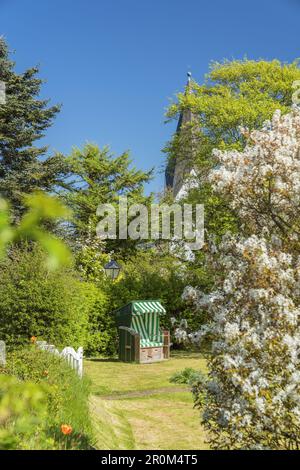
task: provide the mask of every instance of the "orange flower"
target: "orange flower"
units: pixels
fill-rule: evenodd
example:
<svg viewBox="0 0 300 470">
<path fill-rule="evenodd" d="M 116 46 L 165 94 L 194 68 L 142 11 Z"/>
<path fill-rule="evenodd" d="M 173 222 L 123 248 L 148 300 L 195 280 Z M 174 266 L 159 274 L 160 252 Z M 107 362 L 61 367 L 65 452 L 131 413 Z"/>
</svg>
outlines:
<svg viewBox="0 0 300 470">
<path fill-rule="evenodd" d="M 30 339 L 31 344 L 32 343 L 35 343 L 37 341 L 37 337 L 36 336 L 32 336 Z"/>
<path fill-rule="evenodd" d="M 62 424 L 61 427 L 61 432 L 65 435 L 69 435 L 71 434 L 73 430 L 71 426 L 66 424 Z"/>
</svg>

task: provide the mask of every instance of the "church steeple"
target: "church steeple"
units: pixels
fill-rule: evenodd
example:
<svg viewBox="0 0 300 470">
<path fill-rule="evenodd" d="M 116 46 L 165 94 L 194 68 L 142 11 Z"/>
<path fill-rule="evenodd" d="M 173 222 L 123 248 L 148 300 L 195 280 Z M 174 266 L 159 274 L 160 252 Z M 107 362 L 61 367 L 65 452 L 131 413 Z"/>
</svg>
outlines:
<svg viewBox="0 0 300 470">
<path fill-rule="evenodd" d="M 193 114 L 191 110 L 187 108 L 180 113 L 180 114 L 177 127 L 176 132 L 179 133 L 182 127 L 186 124 L 192 122 L 193 118 Z M 192 83 L 191 72 L 187 72 L 187 83 L 185 89 L 185 95 L 191 94 L 192 92 Z"/>
<path fill-rule="evenodd" d="M 186 176 L 187 168 L 187 163 L 186 159 L 182 158 L 176 158 L 175 160 L 169 161 L 165 173 L 166 187 L 172 188 L 174 197 L 176 197 L 184 184 L 184 180 Z M 179 137 L 184 130 L 190 124 L 194 121 L 194 116 L 192 110 L 188 108 L 186 108 L 181 111 L 176 129 L 176 133 Z M 187 82 L 185 88 L 185 95 L 192 94 L 192 79 L 191 72 L 187 72 Z"/>
</svg>

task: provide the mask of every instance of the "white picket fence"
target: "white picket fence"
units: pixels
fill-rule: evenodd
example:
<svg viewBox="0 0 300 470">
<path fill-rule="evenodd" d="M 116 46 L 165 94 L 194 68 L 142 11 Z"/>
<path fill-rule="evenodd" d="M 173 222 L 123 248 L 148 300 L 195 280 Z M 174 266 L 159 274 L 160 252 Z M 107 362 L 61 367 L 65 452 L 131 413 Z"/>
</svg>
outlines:
<svg viewBox="0 0 300 470">
<path fill-rule="evenodd" d="M 60 353 L 54 345 L 47 344 L 47 341 L 37 341 L 36 343 L 39 349 L 47 351 L 56 355 L 64 358 L 73 370 L 74 369 L 78 374 L 80 378 L 83 376 L 83 348 L 80 346 L 76 352 L 72 347 L 65 347 Z"/>
</svg>

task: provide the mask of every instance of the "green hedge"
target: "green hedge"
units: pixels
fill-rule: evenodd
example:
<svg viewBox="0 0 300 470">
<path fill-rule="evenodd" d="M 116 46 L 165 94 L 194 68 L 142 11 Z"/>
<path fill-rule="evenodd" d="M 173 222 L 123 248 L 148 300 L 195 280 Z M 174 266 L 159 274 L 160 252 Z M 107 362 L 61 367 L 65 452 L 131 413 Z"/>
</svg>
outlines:
<svg viewBox="0 0 300 470">
<path fill-rule="evenodd" d="M 71 345 L 76 348 L 82 345 L 85 339 L 88 319 L 88 310 L 82 284 L 71 269 L 62 269 L 52 272 L 47 269 L 44 254 L 36 245 L 33 249 L 15 249 L 11 252 L 10 257 L 0 264 L 0 301 L 0 339 L 4 340 L 9 348 L 14 348 L 27 344 L 30 336 L 36 336 L 60 347 Z"/>
<path fill-rule="evenodd" d="M 110 356 L 116 353 L 116 341 L 117 332 L 114 317 L 111 311 L 112 309 L 107 295 L 101 288 L 90 282 L 86 282 L 82 284 L 82 290 L 85 295 L 85 300 L 88 313 L 88 324 L 83 344 L 85 356 L 96 356 L 103 355 Z"/>
<path fill-rule="evenodd" d="M 59 348 L 71 346 L 76 349 L 80 346 L 84 347 L 85 355 L 113 354 L 115 350 L 115 339 L 116 331 L 107 296 L 100 287 L 90 282 L 84 282 L 72 268 L 61 268 L 55 271 L 50 271 L 46 266 L 44 253 L 38 246 L 32 245 L 27 247 L 14 248 L 7 259 L 0 263 L 0 319 L 0 339 L 4 340 L 9 350 L 26 346 L 31 337 L 35 336 L 40 340 L 45 340 Z"/>
</svg>

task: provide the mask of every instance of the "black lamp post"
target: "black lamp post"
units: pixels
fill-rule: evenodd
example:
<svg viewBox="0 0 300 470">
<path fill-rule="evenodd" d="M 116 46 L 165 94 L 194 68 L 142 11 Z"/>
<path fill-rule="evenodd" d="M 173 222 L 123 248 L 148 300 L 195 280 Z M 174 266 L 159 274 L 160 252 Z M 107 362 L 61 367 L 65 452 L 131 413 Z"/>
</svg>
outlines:
<svg viewBox="0 0 300 470">
<path fill-rule="evenodd" d="M 115 280 L 118 276 L 120 272 L 121 268 L 116 261 L 112 260 L 111 259 L 104 267 L 104 269 L 107 277 L 109 277 L 113 280 Z"/>
</svg>

